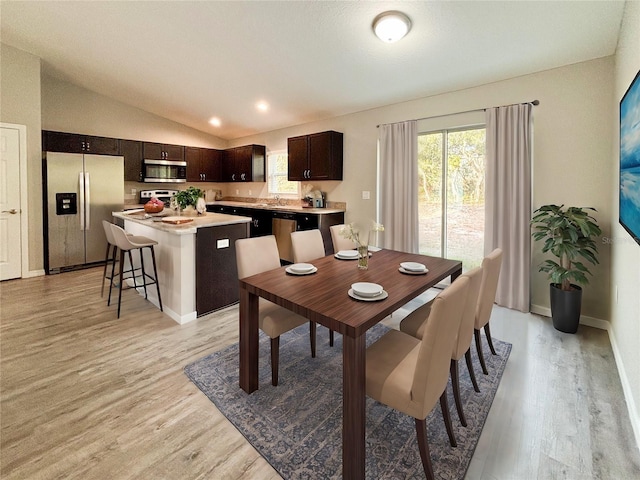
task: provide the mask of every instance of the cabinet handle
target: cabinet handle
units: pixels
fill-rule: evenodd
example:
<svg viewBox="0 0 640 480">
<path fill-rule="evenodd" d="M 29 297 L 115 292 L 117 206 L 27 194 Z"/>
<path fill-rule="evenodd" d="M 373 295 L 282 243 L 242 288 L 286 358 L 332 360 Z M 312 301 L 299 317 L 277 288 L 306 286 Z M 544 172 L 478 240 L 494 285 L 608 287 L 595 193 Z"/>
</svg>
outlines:
<svg viewBox="0 0 640 480">
<path fill-rule="evenodd" d="M 90 149 L 90 144 L 88 141 L 86 144 L 86 150 L 89 151 Z"/>
<path fill-rule="evenodd" d="M 236 173 L 232 174 L 232 181 L 235 181 L 235 174 Z"/>
<path fill-rule="evenodd" d="M 245 180 L 245 175 L 243 172 L 241 175 L 241 180 L 245 181 L 243 180 Z"/>
</svg>

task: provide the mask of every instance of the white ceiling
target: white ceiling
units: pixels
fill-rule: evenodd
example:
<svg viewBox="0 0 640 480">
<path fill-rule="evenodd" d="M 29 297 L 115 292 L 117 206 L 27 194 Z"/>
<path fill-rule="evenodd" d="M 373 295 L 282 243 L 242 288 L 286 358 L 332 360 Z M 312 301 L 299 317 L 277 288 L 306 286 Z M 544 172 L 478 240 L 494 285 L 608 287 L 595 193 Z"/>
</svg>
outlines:
<svg viewBox="0 0 640 480">
<path fill-rule="evenodd" d="M 1 41 L 42 58 L 43 72 L 155 114 L 226 139 L 230 139 L 483 84 L 614 54 L 624 7 L 624 1 L 502 2 L 469 1 L 421 2 L 318 1 L 276 2 L 267 1 L 71 2 L 0 1 Z M 412 19 L 412 29 L 406 38 L 394 44 L 381 43 L 373 34 L 371 26 L 374 16 L 388 9 L 402 10 Z M 270 103 L 269 112 L 260 114 L 254 106 L 260 99 Z M 216 128 L 207 123 L 212 115 L 220 118 L 223 126 Z"/>
</svg>

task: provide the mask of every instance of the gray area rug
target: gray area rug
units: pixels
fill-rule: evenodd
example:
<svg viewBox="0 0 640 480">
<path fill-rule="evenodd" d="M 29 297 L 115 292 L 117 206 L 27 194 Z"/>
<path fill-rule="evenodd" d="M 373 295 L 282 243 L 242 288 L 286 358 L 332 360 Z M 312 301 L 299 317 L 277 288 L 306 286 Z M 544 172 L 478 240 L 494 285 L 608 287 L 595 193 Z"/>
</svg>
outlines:
<svg viewBox="0 0 640 480">
<path fill-rule="evenodd" d="M 269 338 L 260 333 L 259 390 L 249 395 L 240 389 L 238 375 L 239 354 L 238 343 L 207 356 L 185 367 L 185 373 L 207 396 L 284 479 L 318 479 L 341 478 L 342 390 L 342 336 L 337 334 L 334 347 L 328 347 L 328 329 L 318 326 L 317 355 L 315 359 L 310 356 L 308 323 L 281 336 L 279 382 L 277 387 L 271 386 Z M 463 479 L 478 441 L 511 350 L 511 344 L 493 339 L 498 356 L 491 355 L 487 347 L 484 355 L 490 375 L 483 375 L 473 347 L 472 349 L 475 371 L 481 393 L 474 392 L 464 360 L 459 363 L 462 399 L 468 427 L 462 427 L 458 418 L 449 384 L 449 404 L 453 426 L 458 445 L 455 449 L 450 446 L 438 403 L 428 417 L 428 440 L 436 479 Z M 367 397 L 366 450 L 366 479 L 425 479 L 417 444 L 414 419 Z M 367 345 L 371 344 L 389 329 L 379 323 L 367 333 Z"/>
</svg>

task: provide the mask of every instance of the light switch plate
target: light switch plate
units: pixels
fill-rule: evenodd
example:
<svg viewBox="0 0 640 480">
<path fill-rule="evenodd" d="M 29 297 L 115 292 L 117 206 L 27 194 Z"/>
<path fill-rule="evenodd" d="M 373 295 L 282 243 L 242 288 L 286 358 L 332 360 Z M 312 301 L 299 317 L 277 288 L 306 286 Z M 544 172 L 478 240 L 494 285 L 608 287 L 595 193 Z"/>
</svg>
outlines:
<svg viewBox="0 0 640 480">
<path fill-rule="evenodd" d="M 220 239 L 216 241 L 217 245 L 218 250 L 219 249 L 224 248 L 228 248 L 230 244 L 229 239 Z"/>
<path fill-rule="evenodd" d="M 365 200 L 369 200 L 370 198 L 370 191 L 362 191 L 362 199 Z"/>
</svg>

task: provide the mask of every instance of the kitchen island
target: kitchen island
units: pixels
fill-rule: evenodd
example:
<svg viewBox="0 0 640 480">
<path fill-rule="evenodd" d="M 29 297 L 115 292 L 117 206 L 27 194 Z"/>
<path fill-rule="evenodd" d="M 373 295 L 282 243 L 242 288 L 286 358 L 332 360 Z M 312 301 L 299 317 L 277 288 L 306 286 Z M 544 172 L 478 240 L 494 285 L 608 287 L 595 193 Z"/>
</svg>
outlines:
<svg viewBox="0 0 640 480">
<path fill-rule="evenodd" d="M 180 224 L 167 223 L 162 219 L 169 220 L 175 217 L 147 216 L 142 209 L 124 212 L 113 212 L 113 217 L 129 233 L 150 238 L 159 243 L 155 248 L 160 289 L 165 313 L 178 323 L 183 324 L 193 320 L 202 315 L 234 303 L 238 302 L 238 283 L 235 256 L 235 240 L 248 237 L 251 218 L 241 216 L 207 212 L 203 215 L 180 217 L 191 221 Z M 154 289 L 148 289 L 148 299 L 158 307 L 158 300 Z M 145 251 L 145 265 L 151 265 L 150 253 Z M 134 263 L 138 260 L 134 254 Z"/>
</svg>

